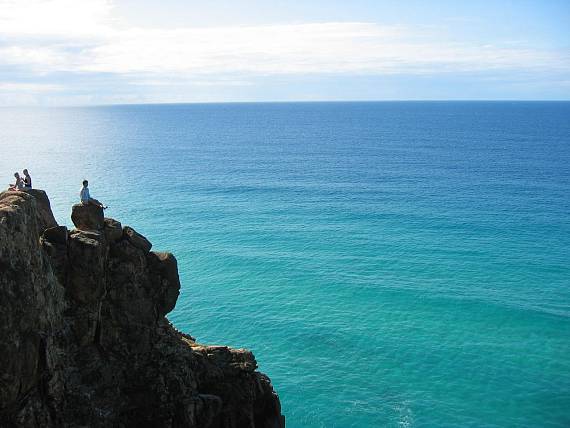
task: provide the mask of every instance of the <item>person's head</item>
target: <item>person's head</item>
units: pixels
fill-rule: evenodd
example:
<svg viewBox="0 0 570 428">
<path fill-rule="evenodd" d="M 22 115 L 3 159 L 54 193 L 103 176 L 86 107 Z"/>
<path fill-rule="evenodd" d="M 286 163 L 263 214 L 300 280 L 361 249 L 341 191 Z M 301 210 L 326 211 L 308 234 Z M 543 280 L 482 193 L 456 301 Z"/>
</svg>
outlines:
<svg viewBox="0 0 570 428">
<path fill-rule="evenodd" d="M 29 175 L 28 171 L 29 170 L 25 169 L 23 170 L 23 174 L 27 176 L 28 175 Z"/>
<path fill-rule="evenodd" d="M 88 180 L 83 180 L 82 185 L 83 183 L 83 187 L 87 187 L 88 185 Z"/>
<path fill-rule="evenodd" d="M 20 178 L 19 173 L 17 172 L 15 173 L 14 174 L 15 179 L 16 178 Z"/>
</svg>

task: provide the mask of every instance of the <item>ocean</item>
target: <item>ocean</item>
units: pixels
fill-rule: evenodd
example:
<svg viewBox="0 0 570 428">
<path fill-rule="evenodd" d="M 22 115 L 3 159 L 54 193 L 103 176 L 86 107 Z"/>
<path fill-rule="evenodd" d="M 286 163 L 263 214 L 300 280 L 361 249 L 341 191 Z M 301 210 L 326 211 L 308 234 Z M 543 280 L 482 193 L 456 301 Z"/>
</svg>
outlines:
<svg viewBox="0 0 570 428">
<path fill-rule="evenodd" d="M 176 327 L 196 337 L 199 342 L 250 348 L 278 391 L 289 427 L 569 427 L 570 415 L 570 102 L 348 102 L 344 103 L 270 103 L 143 105 L 72 108 L 0 108 L 0 168 L 7 186 L 14 172 L 29 168 L 35 187 L 47 190 L 58 222 L 70 226 L 71 205 L 77 201 L 82 179 L 89 178 L 91 195 L 109 205 L 107 215 L 135 228 L 153 242 L 154 249 L 172 251 L 178 259 L 182 289 L 178 304 L 169 317 Z"/>
</svg>

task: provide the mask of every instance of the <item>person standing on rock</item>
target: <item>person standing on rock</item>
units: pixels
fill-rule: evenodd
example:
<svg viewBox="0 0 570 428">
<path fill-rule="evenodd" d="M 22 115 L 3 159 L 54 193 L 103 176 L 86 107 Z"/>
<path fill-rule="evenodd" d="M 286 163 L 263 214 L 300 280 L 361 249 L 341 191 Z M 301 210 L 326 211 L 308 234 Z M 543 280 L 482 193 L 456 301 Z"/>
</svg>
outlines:
<svg viewBox="0 0 570 428">
<path fill-rule="evenodd" d="M 109 207 L 103 205 L 102 203 L 95 199 L 90 197 L 90 194 L 88 186 L 88 180 L 84 180 L 82 184 L 83 184 L 82 189 L 81 187 L 80 195 L 81 203 L 84 205 L 89 205 L 89 204 L 97 206 L 103 209 L 105 209 Z"/>
<path fill-rule="evenodd" d="M 22 190 L 22 189 L 24 185 L 23 181 L 20 176 L 18 172 L 14 173 L 14 175 L 16 179 L 16 181 L 14 184 L 10 184 L 9 186 L 9 190 Z"/>
<path fill-rule="evenodd" d="M 23 170 L 24 178 L 24 187 L 27 189 L 31 189 L 32 187 L 32 180 L 30 175 L 27 169 L 25 169 Z"/>
</svg>

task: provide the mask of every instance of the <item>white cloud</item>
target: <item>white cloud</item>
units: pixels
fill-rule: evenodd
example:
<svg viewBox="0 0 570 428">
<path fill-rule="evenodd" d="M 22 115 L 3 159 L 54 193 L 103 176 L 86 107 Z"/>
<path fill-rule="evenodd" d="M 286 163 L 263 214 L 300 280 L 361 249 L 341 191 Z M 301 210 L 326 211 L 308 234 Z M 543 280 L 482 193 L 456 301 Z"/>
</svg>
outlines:
<svg viewBox="0 0 570 428">
<path fill-rule="evenodd" d="M 63 86 L 55 84 L 45 83 L 11 82 L 0 82 L 0 106 L 29 105 L 40 105 L 42 96 L 49 96 L 60 93 L 66 89 Z"/>
<path fill-rule="evenodd" d="M 374 24 L 362 23 L 320 23 L 245 27 L 236 27 L 164 30 L 133 29 L 120 32 L 120 37 L 110 40 L 91 50 L 89 61 L 83 64 L 82 70 L 91 71 L 129 73 L 223 73 L 286 74 L 342 71 L 351 68 L 362 68 L 362 61 L 370 57 L 361 53 L 359 59 L 353 51 L 364 47 L 372 41 L 393 40 L 395 36 L 401 33 L 400 29 L 384 28 Z"/>
<path fill-rule="evenodd" d="M 43 64 L 48 70 L 61 71 L 102 72 L 124 74 L 148 73 L 155 74 L 224 74 L 229 73 L 254 74 L 375 73 L 436 73 L 448 71 L 473 71 L 502 68 L 567 67 L 567 61 L 555 54 L 517 48 L 469 45 L 442 41 L 427 43 L 420 41 L 420 35 L 398 27 L 385 27 L 371 23 L 318 23 L 245 27 L 204 28 L 196 29 L 136 29 L 114 30 L 108 28 L 99 35 L 99 39 L 80 46 L 65 43 L 12 46 L 2 49 L 1 62 L 16 64 Z"/>
<path fill-rule="evenodd" d="M 59 36 L 68 38 L 101 36 L 105 34 L 113 23 L 111 14 L 113 7 L 111 0 L 0 0 L 0 34 L 27 36 Z"/>
<path fill-rule="evenodd" d="M 143 78 L 141 79 L 137 79 L 130 82 L 131 85 L 136 85 L 152 87 L 166 87 L 189 86 L 198 86 L 207 87 L 211 86 L 213 87 L 217 86 L 236 87 L 251 86 L 254 84 L 250 81 L 227 79 L 217 79 L 203 80 L 194 78 L 190 79 L 164 80 L 166 79 L 147 79 Z"/>
<path fill-rule="evenodd" d="M 8 65 L 33 74 L 47 74 L 51 72 L 106 73 L 122 76 L 135 83 L 150 82 L 172 82 L 173 78 L 181 84 L 191 82 L 217 82 L 211 76 L 229 76 L 228 81 L 245 82 L 249 77 L 266 75 L 367 74 L 436 74 L 452 72 L 476 72 L 490 70 L 552 70 L 566 72 L 570 69 L 568 53 L 533 50 L 516 45 L 480 45 L 449 40 L 449 36 L 430 28 L 421 30 L 361 22 L 342 22 L 241 26 L 210 28 L 137 28 L 121 23 L 114 15 L 112 0 L 0 0 L 0 67 Z"/>
<path fill-rule="evenodd" d="M 36 71 L 45 70 L 53 70 L 69 68 L 71 61 L 70 56 L 64 50 L 50 47 L 34 46 L 17 46 L 0 47 L 0 64 L 17 65 L 21 65 L 35 67 Z"/>
<path fill-rule="evenodd" d="M 63 86 L 55 84 L 29 83 L 15 82 L 0 82 L 0 92 L 30 92 L 34 93 L 41 92 L 55 92 L 63 90 Z"/>
</svg>

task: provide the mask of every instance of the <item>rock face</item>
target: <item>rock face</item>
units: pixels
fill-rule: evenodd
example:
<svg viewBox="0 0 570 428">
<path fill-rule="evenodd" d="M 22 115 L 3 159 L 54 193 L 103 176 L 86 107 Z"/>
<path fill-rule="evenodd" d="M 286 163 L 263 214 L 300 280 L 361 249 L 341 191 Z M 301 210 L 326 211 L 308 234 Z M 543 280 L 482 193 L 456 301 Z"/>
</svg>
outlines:
<svg viewBox="0 0 570 428">
<path fill-rule="evenodd" d="M 103 212 L 102 208 L 94 205 L 74 204 L 72 210 L 71 219 L 76 228 L 84 230 L 102 230 L 105 225 Z"/>
<path fill-rule="evenodd" d="M 285 427 L 279 400 L 266 376 L 256 371 L 257 366 L 254 356 L 247 350 L 197 344 L 193 338 L 176 330 L 164 316 L 175 307 L 180 287 L 176 259 L 172 254 L 150 252 L 151 244 L 144 236 L 112 219 L 105 219 L 96 207 L 74 206 L 72 216 L 76 229 L 69 231 L 55 222 L 46 193 L 36 190 L 32 193 L 8 191 L 0 194 L 0 427 L 145 427 L 278 428 Z"/>
<path fill-rule="evenodd" d="M 35 189 L 25 189 L 24 191 L 28 194 L 34 196 L 36 202 L 38 226 L 40 230 L 44 230 L 48 228 L 57 226 L 57 223 L 52 212 L 50 203 L 49 199 L 47 195 L 43 190 Z"/>
</svg>

